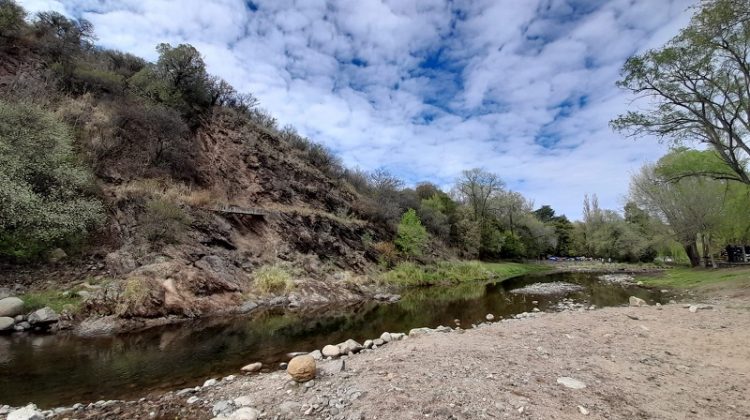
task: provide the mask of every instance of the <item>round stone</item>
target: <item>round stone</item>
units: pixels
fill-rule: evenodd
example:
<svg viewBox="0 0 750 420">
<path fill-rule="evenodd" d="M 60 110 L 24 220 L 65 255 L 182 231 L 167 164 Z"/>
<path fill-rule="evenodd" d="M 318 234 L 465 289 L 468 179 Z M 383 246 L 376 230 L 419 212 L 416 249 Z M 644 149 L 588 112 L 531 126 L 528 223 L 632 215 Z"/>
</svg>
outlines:
<svg viewBox="0 0 750 420">
<path fill-rule="evenodd" d="M 304 382 L 314 379 L 316 372 L 316 363 L 314 358 L 309 355 L 301 355 L 293 358 L 288 364 L 287 371 L 292 378 L 297 382 Z"/>
</svg>

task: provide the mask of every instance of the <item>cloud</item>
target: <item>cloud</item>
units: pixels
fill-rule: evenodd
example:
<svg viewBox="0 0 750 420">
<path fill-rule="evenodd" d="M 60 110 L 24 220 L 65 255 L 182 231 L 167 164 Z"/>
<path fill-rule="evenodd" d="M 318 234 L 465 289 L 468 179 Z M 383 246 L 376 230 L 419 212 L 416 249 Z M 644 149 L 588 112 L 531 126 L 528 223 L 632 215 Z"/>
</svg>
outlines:
<svg viewBox="0 0 750 420">
<path fill-rule="evenodd" d="M 695 0 L 423 0 L 296 0 L 188 0 L 184 1 L 88 0 L 51 1 L 30 0 L 20 2 L 31 11 L 52 9 L 93 21 L 100 44 L 155 59 L 154 46 L 160 42 L 191 43 L 203 52 L 210 71 L 225 78 L 241 90 L 252 91 L 282 124 L 291 124 L 306 135 L 333 148 L 347 164 L 368 169 L 384 167 L 412 182 L 430 180 L 448 186 L 462 170 L 480 166 L 499 174 L 510 186 L 540 204 L 547 204 L 573 218 L 580 217 L 583 194 L 597 193 L 603 207 L 621 207 L 630 174 L 646 160 L 656 160 L 665 150 L 655 141 L 625 139 L 608 128 L 608 121 L 627 108 L 629 98 L 614 86 L 624 59 L 634 53 L 661 45 L 687 24 Z"/>
</svg>

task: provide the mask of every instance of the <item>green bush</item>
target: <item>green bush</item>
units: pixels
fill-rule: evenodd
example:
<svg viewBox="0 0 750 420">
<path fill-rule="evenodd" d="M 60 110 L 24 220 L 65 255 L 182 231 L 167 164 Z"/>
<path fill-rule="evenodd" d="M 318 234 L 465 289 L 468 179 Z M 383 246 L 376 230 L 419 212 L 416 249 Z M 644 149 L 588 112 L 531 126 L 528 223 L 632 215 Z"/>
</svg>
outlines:
<svg viewBox="0 0 750 420">
<path fill-rule="evenodd" d="M 422 251 L 427 242 L 428 234 L 425 228 L 421 223 L 414 209 L 409 209 L 402 217 L 397 229 L 398 234 L 395 242 L 399 249 L 407 256 L 418 256 L 422 255 Z"/>
<path fill-rule="evenodd" d="M 23 8 L 18 5 L 12 0 L 0 0 L 0 38 L 13 38 L 17 37 L 20 31 L 24 26 L 24 19 L 26 14 Z"/>
<path fill-rule="evenodd" d="M 160 198 L 148 201 L 146 205 L 145 213 L 143 217 L 143 231 L 147 239 L 153 243 L 158 243 L 171 244 L 180 242 L 193 220 L 180 206 L 170 201 Z"/>
<path fill-rule="evenodd" d="M 431 282 L 425 268 L 414 263 L 410 262 L 403 262 L 396 265 L 393 269 L 382 274 L 380 278 L 381 282 L 401 286 L 418 286 L 431 284 Z"/>
<path fill-rule="evenodd" d="M 101 202 L 92 195 L 93 182 L 90 172 L 76 160 L 72 148 L 72 139 L 67 127 L 52 114 L 34 106 L 8 103 L 0 101 L 0 256 L 23 260 L 37 257 L 45 250 L 79 240 L 87 235 L 105 220 Z"/>
<path fill-rule="evenodd" d="M 288 292 L 294 288 L 294 282 L 290 270 L 281 264 L 276 264 L 263 266 L 256 270 L 254 275 L 256 287 L 263 293 L 270 293 L 272 294 Z"/>
</svg>

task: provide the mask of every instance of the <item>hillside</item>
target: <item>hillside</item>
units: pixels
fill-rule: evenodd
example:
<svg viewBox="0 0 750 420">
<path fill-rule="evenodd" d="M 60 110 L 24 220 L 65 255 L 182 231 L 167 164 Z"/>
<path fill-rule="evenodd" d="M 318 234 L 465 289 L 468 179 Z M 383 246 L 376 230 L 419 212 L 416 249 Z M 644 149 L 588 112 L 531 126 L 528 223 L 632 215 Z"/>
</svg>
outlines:
<svg viewBox="0 0 750 420">
<path fill-rule="evenodd" d="M 5 295 L 31 293 L 54 298 L 55 303 L 78 305 L 77 317 L 113 315 L 123 318 L 193 317 L 204 314 L 249 309 L 276 296 L 286 296 L 275 304 L 361 299 L 374 293 L 366 274 L 379 259 L 371 244 L 393 238 L 392 224 L 378 215 L 373 199 L 358 192 L 346 177 L 351 175 L 331 152 L 288 129 L 279 129 L 274 119 L 258 108 L 254 97 L 237 93 L 227 83 L 206 73 L 200 54 L 190 46 L 159 45 L 160 59 L 155 65 L 129 55 L 95 47 L 85 22 L 69 20 L 57 14 L 46 14 L 31 25 L 20 23 L 13 33 L 6 30 L 0 48 L 0 84 L 5 132 L 12 141 L 17 125 L 28 124 L 27 138 L 45 133 L 47 123 L 58 137 L 70 138 L 71 156 L 46 165 L 68 166 L 70 159 L 92 178 L 74 192 L 87 206 L 72 209 L 67 223 L 81 226 L 51 239 L 17 233 L 36 225 L 24 220 L 6 229 L 0 241 L 0 274 Z M 38 148 L 19 158 L 35 161 L 48 145 L 34 143 Z"/>
</svg>

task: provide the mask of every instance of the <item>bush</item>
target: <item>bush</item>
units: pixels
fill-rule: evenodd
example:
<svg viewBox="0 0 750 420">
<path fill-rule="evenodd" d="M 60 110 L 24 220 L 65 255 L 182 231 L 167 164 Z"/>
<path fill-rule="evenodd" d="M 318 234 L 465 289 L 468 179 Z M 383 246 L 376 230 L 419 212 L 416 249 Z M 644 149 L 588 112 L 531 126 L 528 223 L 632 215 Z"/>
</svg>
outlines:
<svg viewBox="0 0 750 420">
<path fill-rule="evenodd" d="M 378 256 L 378 260 L 380 265 L 387 267 L 391 267 L 397 262 L 398 258 L 398 253 L 395 246 L 392 242 L 378 242 L 373 245 L 373 249 L 374 249 Z"/>
<path fill-rule="evenodd" d="M 431 283 L 426 272 L 423 267 L 411 262 L 402 262 L 397 265 L 391 270 L 386 272 L 381 275 L 381 281 L 388 284 L 392 284 L 400 286 L 417 286 L 426 285 Z"/>
<path fill-rule="evenodd" d="M 192 224 L 193 220 L 182 208 L 173 202 L 158 198 L 147 202 L 144 216 L 142 221 L 145 236 L 150 242 L 168 244 L 180 242 L 188 228 Z"/>
<path fill-rule="evenodd" d="M 426 229 L 422 225 L 419 218 L 413 209 L 409 209 L 402 217 L 397 229 L 398 234 L 395 242 L 398 247 L 406 256 L 411 257 L 421 256 L 423 249 L 427 242 L 428 236 Z"/>
<path fill-rule="evenodd" d="M 24 20 L 26 13 L 22 7 L 18 5 L 12 0 L 0 0 L 0 39 L 7 38 L 15 38 L 19 35 L 20 31 L 25 25 Z"/>
<path fill-rule="evenodd" d="M 76 161 L 72 148 L 72 139 L 67 127 L 52 114 L 34 106 L 4 103 L 0 100 L 0 255 L 18 259 L 26 259 L 38 257 L 47 249 L 58 246 L 63 246 L 86 236 L 104 221 L 104 213 L 102 203 L 92 195 L 93 183 L 91 175 L 85 167 Z"/>
<path fill-rule="evenodd" d="M 254 275 L 256 287 L 263 293 L 272 294 L 285 293 L 291 291 L 295 286 L 292 277 L 292 273 L 284 265 L 276 263 L 276 264 L 263 266 L 256 270 Z"/>
</svg>

